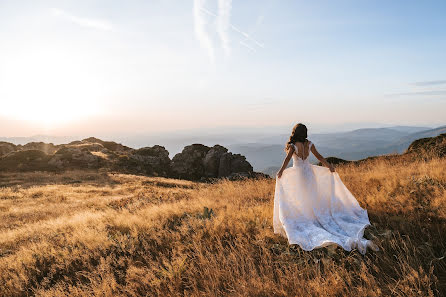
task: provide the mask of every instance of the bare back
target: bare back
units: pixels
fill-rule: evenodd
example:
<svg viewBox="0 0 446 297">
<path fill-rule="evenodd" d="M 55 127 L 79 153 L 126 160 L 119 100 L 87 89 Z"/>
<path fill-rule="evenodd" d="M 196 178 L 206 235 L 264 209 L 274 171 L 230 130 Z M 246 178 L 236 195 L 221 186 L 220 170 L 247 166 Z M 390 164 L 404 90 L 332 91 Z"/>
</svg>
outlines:
<svg viewBox="0 0 446 297">
<path fill-rule="evenodd" d="M 310 153 L 311 146 L 312 142 L 307 140 L 305 143 L 299 142 L 297 142 L 294 144 L 295 148 L 295 152 L 294 152 L 297 156 L 303 160 L 306 160 L 308 157 Z"/>
</svg>

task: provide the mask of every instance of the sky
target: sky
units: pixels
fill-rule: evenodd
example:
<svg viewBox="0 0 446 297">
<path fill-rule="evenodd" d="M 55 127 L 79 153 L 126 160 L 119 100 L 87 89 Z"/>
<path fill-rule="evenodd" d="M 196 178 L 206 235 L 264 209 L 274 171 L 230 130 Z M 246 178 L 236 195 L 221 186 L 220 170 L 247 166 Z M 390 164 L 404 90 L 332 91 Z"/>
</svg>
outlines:
<svg viewBox="0 0 446 297">
<path fill-rule="evenodd" d="M 297 121 L 325 128 L 347 124 L 360 126 L 369 123 L 396 125 L 421 125 L 434 127 L 446 124 L 446 1 L 370 1 L 190 0 L 138 0 L 126 1 L 104 0 L 64 0 L 50 1 L 0 0 L 0 137 L 27 136 L 37 134 L 66 135 L 116 135 L 160 132 L 165 133 L 191 129 L 292 127 Z"/>
</svg>

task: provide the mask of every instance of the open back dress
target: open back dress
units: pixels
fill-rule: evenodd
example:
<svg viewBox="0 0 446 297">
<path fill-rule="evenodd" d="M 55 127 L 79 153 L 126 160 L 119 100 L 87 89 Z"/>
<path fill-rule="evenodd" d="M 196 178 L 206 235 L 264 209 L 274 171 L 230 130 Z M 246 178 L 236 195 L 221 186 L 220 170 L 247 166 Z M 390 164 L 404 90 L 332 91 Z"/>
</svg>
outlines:
<svg viewBox="0 0 446 297">
<path fill-rule="evenodd" d="M 298 244 L 302 249 L 307 251 L 333 244 L 337 244 L 348 251 L 356 248 L 364 255 L 366 251 L 368 240 L 363 237 L 365 228 L 370 225 L 367 211 L 361 207 L 355 198 L 342 182 L 337 172 L 331 172 L 328 168 L 311 164 L 308 160 L 309 153 L 313 144 L 309 141 L 303 145 L 308 145 L 308 155 L 303 158 L 298 156 L 298 148 L 293 144 L 295 151 L 292 156 L 293 166 L 285 169 L 281 177 L 276 179 L 274 202 L 274 214 L 273 221 L 274 231 L 288 238 L 289 244 Z"/>
</svg>

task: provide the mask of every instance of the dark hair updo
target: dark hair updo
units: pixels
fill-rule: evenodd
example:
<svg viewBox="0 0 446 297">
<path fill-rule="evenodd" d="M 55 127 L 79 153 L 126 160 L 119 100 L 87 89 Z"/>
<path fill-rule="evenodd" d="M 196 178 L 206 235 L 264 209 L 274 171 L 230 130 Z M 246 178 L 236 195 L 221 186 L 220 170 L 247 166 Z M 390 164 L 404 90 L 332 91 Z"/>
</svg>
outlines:
<svg viewBox="0 0 446 297">
<path fill-rule="evenodd" d="M 292 132 L 288 141 L 286 144 L 285 148 L 286 152 L 291 146 L 293 144 L 297 142 L 303 142 L 307 141 L 307 128 L 304 124 L 300 123 L 298 123 L 293 127 Z"/>
</svg>

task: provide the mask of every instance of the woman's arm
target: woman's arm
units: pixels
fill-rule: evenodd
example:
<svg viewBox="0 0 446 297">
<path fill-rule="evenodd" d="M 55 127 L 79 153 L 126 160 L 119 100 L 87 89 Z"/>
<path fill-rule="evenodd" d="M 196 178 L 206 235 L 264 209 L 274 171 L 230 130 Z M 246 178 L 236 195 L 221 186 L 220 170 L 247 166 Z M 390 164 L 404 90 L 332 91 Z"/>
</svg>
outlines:
<svg viewBox="0 0 446 297">
<path fill-rule="evenodd" d="M 281 177 L 284 170 L 288 164 L 290 160 L 291 159 L 295 149 L 294 150 L 294 146 L 290 145 L 289 146 L 287 153 L 287 156 L 286 156 L 280 169 L 277 173 L 277 177 L 279 178 Z"/>
<path fill-rule="evenodd" d="M 331 172 L 335 172 L 335 170 L 332 164 L 328 163 L 324 157 L 318 152 L 314 144 L 311 147 L 311 151 L 318 160 L 325 166 L 329 168 Z"/>
</svg>

